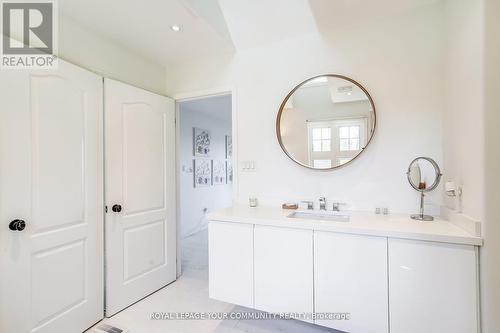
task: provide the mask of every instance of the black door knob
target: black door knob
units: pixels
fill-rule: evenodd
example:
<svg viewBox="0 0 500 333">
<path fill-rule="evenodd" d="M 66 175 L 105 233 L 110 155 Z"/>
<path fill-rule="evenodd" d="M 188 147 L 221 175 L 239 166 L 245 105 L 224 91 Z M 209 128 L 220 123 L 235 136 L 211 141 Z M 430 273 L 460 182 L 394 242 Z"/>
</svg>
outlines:
<svg viewBox="0 0 500 333">
<path fill-rule="evenodd" d="M 13 231 L 21 231 L 25 229 L 26 225 L 25 221 L 23 220 L 18 219 L 11 221 L 9 225 L 9 229 Z"/>
<path fill-rule="evenodd" d="M 115 212 L 121 212 L 122 208 L 122 206 L 117 204 L 116 204 L 112 206 L 112 211 Z"/>
</svg>

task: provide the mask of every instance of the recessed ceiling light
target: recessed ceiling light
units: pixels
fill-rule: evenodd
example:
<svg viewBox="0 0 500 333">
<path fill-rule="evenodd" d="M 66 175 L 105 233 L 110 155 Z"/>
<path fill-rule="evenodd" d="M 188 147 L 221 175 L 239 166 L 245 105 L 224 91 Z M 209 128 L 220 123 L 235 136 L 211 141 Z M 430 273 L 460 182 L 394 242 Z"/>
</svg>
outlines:
<svg viewBox="0 0 500 333">
<path fill-rule="evenodd" d="M 172 31 L 177 32 L 179 32 L 181 29 L 179 25 L 173 25 L 170 27 Z"/>
<path fill-rule="evenodd" d="M 350 95 L 352 93 L 353 89 L 353 87 L 351 86 L 340 86 L 342 87 L 338 87 L 337 89 L 339 93 L 346 93 L 344 94 Z"/>
</svg>

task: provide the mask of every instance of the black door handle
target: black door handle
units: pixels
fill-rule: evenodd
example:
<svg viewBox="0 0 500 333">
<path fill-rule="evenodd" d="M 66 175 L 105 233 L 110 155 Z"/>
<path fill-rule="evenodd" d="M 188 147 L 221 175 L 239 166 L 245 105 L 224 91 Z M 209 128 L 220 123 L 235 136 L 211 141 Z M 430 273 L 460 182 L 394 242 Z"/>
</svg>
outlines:
<svg viewBox="0 0 500 333">
<path fill-rule="evenodd" d="M 117 204 L 116 204 L 112 206 L 112 211 L 115 212 L 121 212 L 122 208 L 122 206 Z"/>
<path fill-rule="evenodd" d="M 11 221 L 9 225 L 9 229 L 12 231 L 22 231 L 25 229 L 26 225 L 26 224 L 24 220 L 17 219 L 12 221 Z"/>
</svg>

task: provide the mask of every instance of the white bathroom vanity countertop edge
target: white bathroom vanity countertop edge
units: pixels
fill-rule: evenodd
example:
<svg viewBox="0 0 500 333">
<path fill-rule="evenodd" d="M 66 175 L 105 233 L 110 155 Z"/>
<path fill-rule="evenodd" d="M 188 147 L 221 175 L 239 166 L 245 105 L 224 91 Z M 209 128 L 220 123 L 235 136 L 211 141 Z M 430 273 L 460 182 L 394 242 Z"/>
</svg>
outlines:
<svg viewBox="0 0 500 333">
<path fill-rule="evenodd" d="M 300 219 L 287 217 L 294 210 L 284 210 L 278 207 L 261 206 L 253 208 L 243 205 L 234 205 L 234 206 L 211 213 L 207 216 L 210 221 L 215 221 L 284 227 L 355 234 L 429 241 L 458 244 L 481 246 L 483 242 L 482 238 L 470 234 L 466 231 L 443 219 L 437 217 L 434 221 L 426 222 L 413 220 L 407 215 L 399 214 L 381 215 L 365 212 L 346 211 L 341 213 L 350 215 L 350 222 L 319 221 L 310 219 Z"/>
</svg>

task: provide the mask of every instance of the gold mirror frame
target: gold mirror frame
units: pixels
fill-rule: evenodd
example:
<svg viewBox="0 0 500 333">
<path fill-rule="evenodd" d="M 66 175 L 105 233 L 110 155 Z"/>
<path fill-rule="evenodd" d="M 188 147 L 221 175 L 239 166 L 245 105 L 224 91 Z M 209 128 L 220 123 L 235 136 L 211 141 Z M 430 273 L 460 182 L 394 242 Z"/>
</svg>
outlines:
<svg viewBox="0 0 500 333">
<path fill-rule="evenodd" d="M 287 95 L 281 104 L 277 115 L 276 122 L 276 130 L 277 138 L 281 148 L 284 152 L 291 160 L 300 165 L 309 169 L 319 171 L 329 171 L 341 168 L 346 166 L 350 164 L 360 156 L 366 149 L 369 145 L 373 138 L 376 132 L 377 116 L 375 104 L 370 94 L 361 84 L 354 80 L 348 77 L 342 75 L 334 74 L 325 74 L 319 75 L 306 79 L 293 88 Z M 329 168 L 315 168 L 309 165 L 304 164 L 297 160 L 288 152 L 283 143 L 281 137 L 281 132 L 280 128 L 281 122 L 281 116 L 288 101 L 291 96 L 302 86 L 306 83 L 312 80 L 316 79 L 321 77 L 331 77 L 336 78 L 343 79 L 352 83 L 361 89 L 365 93 L 368 98 L 373 110 L 374 115 L 373 126 L 373 131 L 364 148 L 361 149 L 360 153 L 353 157 L 350 161 L 340 165 Z"/>
</svg>

